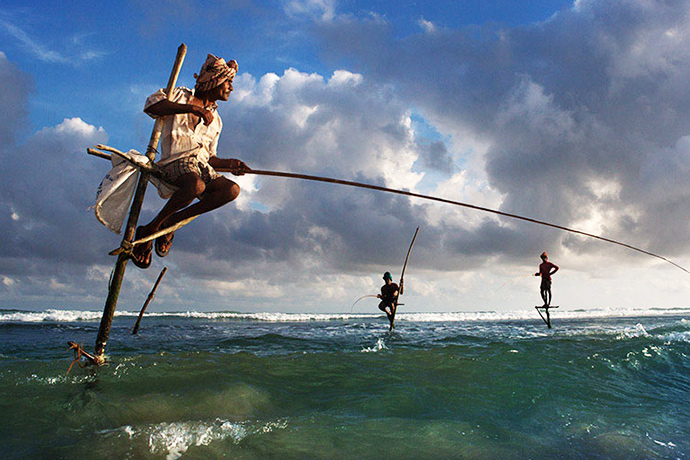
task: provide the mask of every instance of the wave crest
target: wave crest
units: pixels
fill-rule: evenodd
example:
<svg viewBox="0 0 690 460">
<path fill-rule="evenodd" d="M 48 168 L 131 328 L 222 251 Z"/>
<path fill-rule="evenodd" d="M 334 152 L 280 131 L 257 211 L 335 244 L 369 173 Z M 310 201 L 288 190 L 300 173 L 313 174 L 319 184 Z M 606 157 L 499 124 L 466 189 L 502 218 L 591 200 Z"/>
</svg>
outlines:
<svg viewBox="0 0 690 460">
<path fill-rule="evenodd" d="M 248 313 L 221 311 L 204 312 L 190 310 L 182 312 L 147 312 L 145 316 L 164 318 L 184 318 L 206 320 L 260 321 L 277 323 L 290 322 L 315 322 L 340 321 L 376 318 L 383 315 L 379 313 L 294 313 L 264 312 Z M 535 312 L 530 308 L 521 310 L 489 311 L 424 312 L 399 312 L 396 319 L 408 322 L 439 322 L 443 323 L 456 322 L 480 321 L 522 320 L 535 318 Z M 101 311 L 48 309 L 44 311 L 0 310 L 0 323 L 75 322 L 99 322 L 102 315 Z M 574 309 L 560 308 L 556 311 L 559 318 L 601 318 L 690 315 L 690 307 L 674 307 L 672 308 L 621 308 Z M 120 311 L 115 314 L 120 317 L 138 316 L 138 312 Z"/>
</svg>

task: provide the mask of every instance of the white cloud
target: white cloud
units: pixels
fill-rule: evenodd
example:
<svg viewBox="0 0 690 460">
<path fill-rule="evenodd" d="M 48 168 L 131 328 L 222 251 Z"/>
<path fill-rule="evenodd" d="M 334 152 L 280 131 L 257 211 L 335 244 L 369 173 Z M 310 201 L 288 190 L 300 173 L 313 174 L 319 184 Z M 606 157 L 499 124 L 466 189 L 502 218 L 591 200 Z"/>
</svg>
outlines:
<svg viewBox="0 0 690 460">
<path fill-rule="evenodd" d="M 76 118 L 65 119 L 53 128 L 48 128 L 42 131 L 46 133 L 46 134 L 75 135 L 80 137 L 93 138 L 104 135 L 106 131 L 101 127 L 96 128 L 96 127 L 85 122 L 80 117 L 74 117 Z"/>
<path fill-rule="evenodd" d="M 363 80 L 363 76 L 360 74 L 353 73 L 346 70 L 336 70 L 328 81 L 328 86 L 332 86 L 332 87 L 349 85 L 353 86 L 357 86 L 361 84 Z"/>
<path fill-rule="evenodd" d="M 437 27 L 434 23 L 423 18 L 420 18 L 418 21 L 419 26 L 423 29 L 425 33 L 429 34 L 433 34 L 437 31 Z"/>
<path fill-rule="evenodd" d="M 0 27 L 6 31 L 10 35 L 24 45 L 27 50 L 40 59 L 47 62 L 60 63 L 68 63 L 69 59 L 52 50 L 51 50 L 39 43 L 28 35 L 26 32 L 19 27 L 4 20 L 0 19 Z"/>
<path fill-rule="evenodd" d="M 243 298 L 247 297 L 251 298 L 256 297 L 260 298 L 277 299 L 284 296 L 286 293 L 284 289 L 278 286 L 269 284 L 266 280 L 258 279 L 250 279 L 246 278 L 236 281 L 229 281 L 215 280 L 203 282 L 202 287 L 220 297 L 227 296 L 239 297 Z"/>
<path fill-rule="evenodd" d="M 47 46 L 22 28 L 14 23 L 0 18 L 0 28 L 17 41 L 28 52 L 40 60 L 49 63 L 68 65 L 76 65 L 81 63 L 95 60 L 105 56 L 105 52 L 91 49 L 83 49 L 81 37 L 72 37 L 67 52 L 62 52 Z"/>
<path fill-rule="evenodd" d="M 334 19 L 335 15 L 336 4 L 335 0 L 286 0 L 284 3 L 284 9 L 287 15 L 293 17 L 305 17 L 322 21 L 330 21 Z"/>
</svg>

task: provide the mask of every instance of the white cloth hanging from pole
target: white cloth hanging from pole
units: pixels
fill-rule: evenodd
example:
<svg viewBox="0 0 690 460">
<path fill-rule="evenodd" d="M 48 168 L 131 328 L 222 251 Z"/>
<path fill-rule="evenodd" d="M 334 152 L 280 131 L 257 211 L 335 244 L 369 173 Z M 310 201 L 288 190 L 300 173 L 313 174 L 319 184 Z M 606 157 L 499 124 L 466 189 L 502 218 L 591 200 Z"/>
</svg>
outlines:
<svg viewBox="0 0 690 460">
<path fill-rule="evenodd" d="M 139 165 L 143 168 L 151 168 L 151 161 L 144 155 L 133 149 L 126 152 L 121 152 L 105 146 L 101 147 L 116 154 L 110 156 L 112 168 L 100 183 L 97 192 L 95 208 L 96 217 L 102 224 L 115 233 L 120 234 L 123 223 L 127 216 L 132 198 L 135 192 L 138 179 Z M 175 190 L 175 187 L 151 175 L 149 179 L 157 189 L 160 197 L 167 200 Z"/>
<path fill-rule="evenodd" d="M 111 155 L 112 168 L 102 180 L 98 188 L 96 196 L 95 213 L 98 220 L 111 231 L 120 234 L 123 223 L 128 213 L 131 201 L 136 189 L 139 173 L 139 169 L 123 158 L 117 155 Z M 137 151 L 130 150 L 127 154 L 140 156 Z"/>
</svg>

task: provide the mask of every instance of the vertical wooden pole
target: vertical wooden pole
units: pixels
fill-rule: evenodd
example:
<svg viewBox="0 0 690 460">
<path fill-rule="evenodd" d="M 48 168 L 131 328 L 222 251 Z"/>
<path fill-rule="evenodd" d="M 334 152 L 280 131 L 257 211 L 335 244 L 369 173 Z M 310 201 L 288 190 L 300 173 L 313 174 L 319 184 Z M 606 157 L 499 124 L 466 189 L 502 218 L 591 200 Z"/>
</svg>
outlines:
<svg viewBox="0 0 690 460">
<path fill-rule="evenodd" d="M 95 346 L 95 358 L 99 364 L 104 363 L 104 351 L 109 335 L 128 259 L 127 253 L 119 253 L 111 280 L 102 318 Z M 127 225 L 121 246 L 129 249 L 134 238 L 139 216 L 144 200 L 149 174 L 141 170 L 137 187 L 129 214 Z M 181 44 L 178 49 L 176 59 L 165 92 L 169 96 L 176 83 L 187 49 L 186 44 Z M 148 146 L 146 154 L 149 159 L 154 160 L 161 134 L 162 120 L 157 118 Z"/>
<path fill-rule="evenodd" d="M 549 311 L 549 307 L 548 305 L 545 309 L 546 317 L 546 322 L 548 329 L 551 329 L 550 316 Z"/>
<path fill-rule="evenodd" d="M 132 335 L 136 335 L 138 332 L 142 318 L 148 305 L 153 299 L 158 286 L 167 270 L 167 267 L 164 267 L 159 275 L 159 276 L 147 298 L 141 310 L 132 332 Z"/>
</svg>

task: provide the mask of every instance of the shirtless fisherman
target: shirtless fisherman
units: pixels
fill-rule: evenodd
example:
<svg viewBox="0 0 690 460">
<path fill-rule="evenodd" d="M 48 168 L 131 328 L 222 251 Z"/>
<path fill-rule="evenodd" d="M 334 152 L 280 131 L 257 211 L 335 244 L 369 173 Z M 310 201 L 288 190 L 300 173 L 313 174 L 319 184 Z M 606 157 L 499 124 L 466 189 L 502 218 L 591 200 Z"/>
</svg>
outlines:
<svg viewBox="0 0 690 460">
<path fill-rule="evenodd" d="M 381 288 L 381 293 L 376 296 L 382 300 L 377 307 L 386 314 L 390 323 L 390 330 L 392 330 L 394 326 L 394 320 L 399 294 L 399 286 L 395 283 L 392 282 L 392 277 L 390 272 L 385 272 L 383 276 L 385 283 Z"/>
<path fill-rule="evenodd" d="M 194 90 L 182 87 L 174 88 L 168 99 L 162 89 L 148 97 L 143 111 L 153 118 L 163 118 L 161 141 L 161 158 L 157 163 L 164 171 L 167 181 L 177 187 L 159 213 L 149 224 L 137 227 L 135 239 L 139 239 L 176 224 L 188 218 L 197 216 L 220 207 L 234 200 L 240 193 L 239 185 L 218 173 L 226 171 L 239 176 L 249 169 L 245 163 L 237 159 L 224 159 L 216 156 L 219 137 L 222 129 L 222 121 L 217 112 L 217 101 L 227 101 L 233 89 L 232 82 L 238 68 L 236 61 L 232 60 L 226 63 L 224 59 L 209 54 L 199 74 L 195 76 L 196 82 Z M 153 241 L 135 246 L 132 257 L 133 263 L 140 268 L 147 269 L 151 265 Z M 174 237 L 174 232 L 155 239 L 155 251 L 161 257 L 165 257 L 169 251 Z"/>
<path fill-rule="evenodd" d="M 559 267 L 548 261 L 548 256 L 546 252 L 543 252 L 540 256 L 542 262 L 539 266 L 539 271 L 534 276 L 541 276 L 542 280 L 541 279 L 540 293 L 544 303 L 544 307 L 550 306 L 551 300 L 551 275 L 555 274 L 559 269 Z"/>
</svg>

